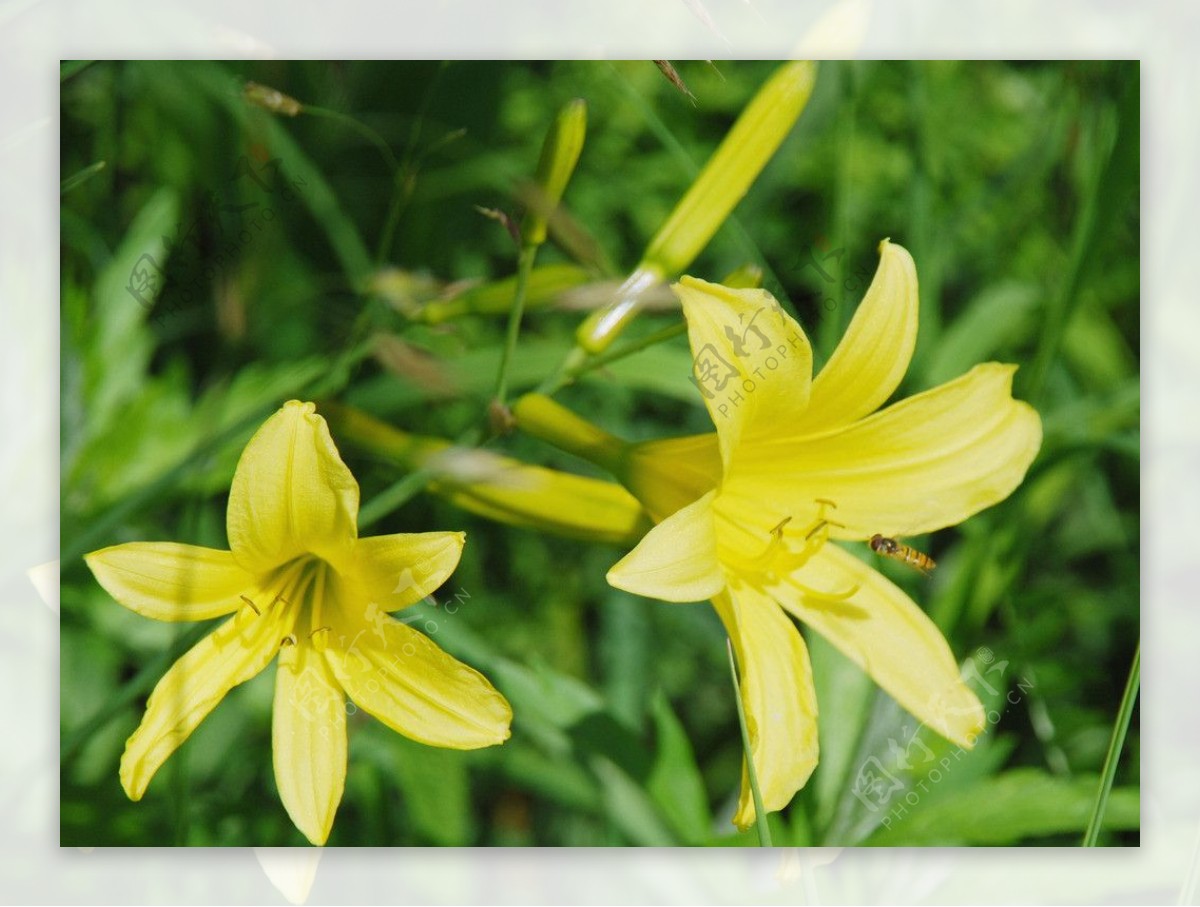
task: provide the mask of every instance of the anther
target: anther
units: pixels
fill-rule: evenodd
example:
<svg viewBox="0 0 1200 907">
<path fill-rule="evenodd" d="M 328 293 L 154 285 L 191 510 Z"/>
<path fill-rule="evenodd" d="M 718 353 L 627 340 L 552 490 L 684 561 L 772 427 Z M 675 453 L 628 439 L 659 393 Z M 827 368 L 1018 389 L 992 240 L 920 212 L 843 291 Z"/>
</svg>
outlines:
<svg viewBox="0 0 1200 907">
<path fill-rule="evenodd" d="M 296 638 L 292 633 L 282 638 L 279 647 L 281 649 L 288 646 L 294 646 L 298 644 Z"/>
<path fill-rule="evenodd" d="M 775 527 L 770 530 L 771 535 L 778 539 L 781 538 L 783 528 L 793 519 L 790 515 L 783 518 Z"/>
<path fill-rule="evenodd" d="M 240 595 L 241 600 L 247 604 L 254 612 L 257 615 L 261 616 L 261 612 L 252 600 L 248 597 L 244 595 Z"/>
<path fill-rule="evenodd" d="M 838 522 L 821 518 L 818 520 L 812 529 L 806 534 L 805 539 L 806 542 L 812 539 L 817 533 L 821 529 L 828 526 L 834 526 L 845 529 L 845 525 Z"/>
<path fill-rule="evenodd" d="M 332 627 L 326 626 L 321 626 L 311 631 L 308 637 L 311 641 L 318 633 L 325 632 L 330 632 Z"/>
</svg>

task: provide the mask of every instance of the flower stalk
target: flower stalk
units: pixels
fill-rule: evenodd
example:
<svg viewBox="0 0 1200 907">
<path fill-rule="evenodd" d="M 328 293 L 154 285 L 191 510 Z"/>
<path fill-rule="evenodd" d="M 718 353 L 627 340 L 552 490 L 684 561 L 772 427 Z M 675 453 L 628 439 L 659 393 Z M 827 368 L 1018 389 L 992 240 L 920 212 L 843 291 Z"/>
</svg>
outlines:
<svg viewBox="0 0 1200 907">
<path fill-rule="evenodd" d="M 509 366 L 514 355 L 524 311 L 527 288 L 538 250 L 546 239 L 548 221 L 558 206 L 582 151 L 586 130 L 586 102 L 575 98 L 561 109 L 544 142 L 536 173 L 534 200 L 527 213 L 521 229 L 521 242 L 518 260 L 517 279 L 496 381 L 494 402 L 503 408 L 507 401 Z"/>
</svg>

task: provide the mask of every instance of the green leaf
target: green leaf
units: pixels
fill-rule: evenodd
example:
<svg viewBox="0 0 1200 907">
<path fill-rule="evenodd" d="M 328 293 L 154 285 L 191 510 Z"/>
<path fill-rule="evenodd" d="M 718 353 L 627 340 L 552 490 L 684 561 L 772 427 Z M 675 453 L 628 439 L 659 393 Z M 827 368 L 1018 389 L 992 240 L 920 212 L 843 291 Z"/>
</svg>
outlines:
<svg viewBox="0 0 1200 907">
<path fill-rule="evenodd" d="M 642 729 L 648 702 L 647 689 L 650 685 L 650 671 L 653 663 L 650 615 L 645 603 L 626 593 L 613 589 L 604 598 L 600 613 L 600 631 L 596 649 L 603 672 L 603 690 L 612 712 L 632 727 Z"/>
<path fill-rule="evenodd" d="M 1082 831 L 1087 825 L 1099 780 L 1095 774 L 1062 780 L 1036 769 L 1017 769 L 979 782 L 967 790 L 926 804 L 920 797 L 899 816 L 894 815 L 865 842 L 872 845 L 1004 845 L 1044 836 Z M 1134 788 L 1113 789 L 1108 802 L 1105 825 L 1108 830 L 1131 830 L 1140 827 L 1140 793 Z"/>
<path fill-rule="evenodd" d="M 651 707 L 656 729 L 657 747 L 656 757 L 646 785 L 647 790 L 678 837 L 688 844 L 697 845 L 707 843 L 710 837 L 713 821 L 702 777 L 691 746 L 683 726 L 673 712 L 665 694 L 660 691 L 654 697 Z"/>
<path fill-rule="evenodd" d="M 966 664 L 962 675 L 981 700 L 989 721 L 972 750 L 966 751 L 926 728 L 882 691 L 876 690 L 873 703 L 850 764 L 850 772 L 837 790 L 838 798 L 821 840 L 824 845 L 848 846 L 861 843 L 887 825 L 912 797 L 931 799 L 922 784 L 946 796 L 970 787 L 979 779 L 997 772 L 1011 752 L 1011 741 L 996 734 L 994 726 L 1006 709 L 1016 707 L 1030 688 L 1028 681 L 1012 671 L 1011 661 L 997 659 L 992 651 L 980 648 Z M 1004 695 L 1012 687 L 1010 697 Z"/>
<path fill-rule="evenodd" d="M 486 675 L 506 697 L 513 707 L 515 729 L 527 734 L 553 755 L 565 757 L 573 749 L 568 730 L 587 715 L 603 710 L 603 699 L 585 683 L 539 664 L 528 667 L 501 656 L 481 637 L 468 628 L 463 621 L 441 620 L 437 611 L 425 605 L 417 605 L 405 613 L 425 615 L 439 620 L 436 641 L 438 645 Z"/>
<path fill-rule="evenodd" d="M 1135 353 L 1107 313 L 1092 305 L 1082 310 L 1069 324 L 1064 335 L 1062 354 L 1072 371 L 1081 377 L 1086 386 L 1101 391 L 1115 392 L 1126 381 L 1138 375 L 1138 364 Z"/>
<path fill-rule="evenodd" d="M 826 830 L 831 823 L 838 800 L 847 786 L 853 758 L 875 693 L 874 685 L 867 674 L 818 634 L 808 633 L 806 637 L 812 665 L 813 679 L 818 701 L 818 713 L 822 716 L 836 716 L 836 720 L 818 720 L 820 760 L 810 784 L 816 799 L 816 826 Z"/>
<path fill-rule="evenodd" d="M 462 846 L 470 843 L 473 832 L 471 820 L 473 814 L 469 807 L 469 789 L 466 762 L 468 755 L 464 752 L 425 746 L 389 732 L 388 740 L 390 757 L 378 766 L 386 775 L 397 779 L 403 791 L 405 807 L 414 825 L 432 843 L 442 846 Z"/>
<path fill-rule="evenodd" d="M 1007 281 L 986 288 L 960 313 L 942 335 L 932 354 L 923 382 L 924 386 L 933 387 L 960 376 L 976 364 L 996 358 L 1005 350 L 1016 346 L 1033 331 L 1036 311 L 1042 301 L 1037 287 L 1029 283 Z"/>
<path fill-rule="evenodd" d="M 605 811 L 610 820 L 628 839 L 630 843 L 641 846 L 671 846 L 679 843 L 666 825 L 655 804 L 643 788 L 611 760 L 598 754 L 588 760 L 590 768 L 599 778 L 602 785 Z"/>
<path fill-rule="evenodd" d="M 536 747 L 513 739 L 501 747 L 499 755 L 502 769 L 507 776 L 524 788 L 563 806 L 592 813 L 599 812 L 601 807 L 601 792 L 598 780 L 583 767 L 573 760 L 552 757 Z"/>
<path fill-rule="evenodd" d="M 86 424 L 89 434 L 99 433 L 108 427 L 127 401 L 139 395 L 153 349 L 152 333 L 146 328 L 147 306 L 154 303 L 161 288 L 161 273 L 168 255 L 167 240 L 174 235 L 179 219 L 179 201 L 174 189 L 162 188 L 151 197 L 134 218 L 112 259 L 98 276 L 94 286 L 93 308 L 87 323 L 88 333 L 82 338 L 83 372 L 83 391 L 87 412 Z"/>
</svg>

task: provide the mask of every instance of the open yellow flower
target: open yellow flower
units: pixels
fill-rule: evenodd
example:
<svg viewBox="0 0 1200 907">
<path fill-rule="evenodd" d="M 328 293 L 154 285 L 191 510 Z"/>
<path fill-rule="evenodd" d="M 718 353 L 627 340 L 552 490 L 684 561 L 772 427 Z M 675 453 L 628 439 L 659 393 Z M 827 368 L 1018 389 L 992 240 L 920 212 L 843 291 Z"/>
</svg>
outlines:
<svg viewBox="0 0 1200 907">
<path fill-rule="evenodd" d="M 119 770 L 128 797 L 139 801 L 156 771 L 232 688 L 260 673 L 278 655 L 273 716 L 273 762 L 280 795 L 291 819 L 314 845 L 326 842 L 343 792 L 347 754 L 345 696 L 400 734 L 430 745 L 466 750 L 501 743 L 509 736 L 510 706 L 485 678 L 388 613 L 418 602 L 447 580 L 459 561 L 465 537 L 461 532 L 436 532 L 357 538 L 358 488 L 313 404 L 291 401 L 264 423 L 244 449 L 235 473 L 226 514 L 230 551 L 167 542 L 129 543 L 93 552 L 85 559 L 102 586 L 122 605 L 144 616 L 167 621 L 191 621 L 234 615 L 172 665 L 153 691 L 141 724 L 127 742 Z"/>
<path fill-rule="evenodd" d="M 960 677 L 955 659 L 937 627 L 907 595 L 868 565 L 830 541 L 926 533 L 956 523 L 1006 497 L 1018 486 L 1041 444 L 1041 425 L 1035 410 L 1011 397 L 1012 366 L 987 362 L 953 381 L 879 410 L 905 374 L 915 344 L 918 304 L 916 269 L 907 251 L 884 240 L 877 273 L 842 342 L 814 380 L 810 345 L 801 328 L 765 290 L 730 289 L 685 276 L 675 288 L 687 319 L 697 381 L 718 433 L 635 445 L 625 461 L 622 478 L 659 524 L 607 576 L 617 588 L 668 601 L 712 601 L 737 651 L 752 756 L 767 810 L 781 809 L 806 782 L 817 762 L 817 709 L 807 649 L 790 615 L 824 636 L 926 726 L 967 748 L 984 725 L 982 706 Z M 735 823 L 744 828 L 754 820 L 754 806 L 744 780 Z"/>
</svg>

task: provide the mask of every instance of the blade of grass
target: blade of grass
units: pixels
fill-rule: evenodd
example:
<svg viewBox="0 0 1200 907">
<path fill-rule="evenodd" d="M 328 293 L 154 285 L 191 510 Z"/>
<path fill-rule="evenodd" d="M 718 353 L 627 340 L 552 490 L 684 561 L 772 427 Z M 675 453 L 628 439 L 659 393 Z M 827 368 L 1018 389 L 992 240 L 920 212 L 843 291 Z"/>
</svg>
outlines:
<svg viewBox="0 0 1200 907">
<path fill-rule="evenodd" d="M 415 153 L 422 129 L 441 79 L 448 65 L 448 61 L 442 61 L 430 80 L 422 98 L 420 107 L 411 128 L 402 163 L 393 176 L 392 194 L 376 253 L 376 262 L 380 267 L 392 251 L 396 230 L 403 212 L 412 196 L 415 186 L 418 164 Z"/>
<path fill-rule="evenodd" d="M 1133 661 L 1115 724 L 1104 766 L 1100 785 L 1090 821 L 1082 842 L 1083 846 L 1090 847 L 1096 846 L 1109 796 L 1114 781 L 1117 766 L 1140 687 L 1140 641 Z"/>
<path fill-rule="evenodd" d="M 745 764 L 755 808 L 755 823 L 760 845 L 767 848 L 773 846 L 766 812 L 763 805 L 761 793 L 753 760 L 750 742 L 742 702 L 736 661 L 731 640 L 727 640 L 727 644 L 731 674 L 735 695 L 735 700 L 745 755 Z"/>
<path fill-rule="evenodd" d="M 317 224 L 322 227 L 349 283 L 356 293 L 363 293 L 373 269 L 373 260 L 355 225 L 343 208 L 340 201 L 321 171 L 276 117 L 264 115 L 261 126 L 265 133 L 265 142 L 272 155 L 281 159 L 284 169 L 297 187 L 304 187 L 297 193 Z M 231 92 L 227 75 L 218 64 L 196 64 L 192 73 L 198 85 L 207 92 L 212 101 L 225 108 L 242 129 L 249 130 L 252 110 L 246 103 L 241 92 Z"/>
<path fill-rule="evenodd" d="M 1041 400 L 1052 364 L 1059 354 L 1068 325 L 1081 300 L 1085 275 L 1096 255 L 1099 240 L 1117 219 L 1118 208 L 1137 187 L 1137 159 L 1140 149 L 1140 80 L 1135 78 L 1128 83 L 1115 109 L 1100 107 L 1093 111 L 1091 142 L 1108 142 L 1108 148 L 1093 165 L 1088 187 L 1075 221 L 1067 270 L 1059 290 L 1047 309 L 1039 345 L 1024 386 L 1026 398 L 1035 404 Z M 1116 119 L 1116 134 L 1110 139 L 1104 135 L 1104 114 L 1110 111 Z"/>
<path fill-rule="evenodd" d="M 106 161 L 100 160 L 84 168 L 66 179 L 62 180 L 60 187 L 60 194 L 64 194 L 84 182 L 91 177 L 103 170 L 106 166 Z"/>
</svg>

